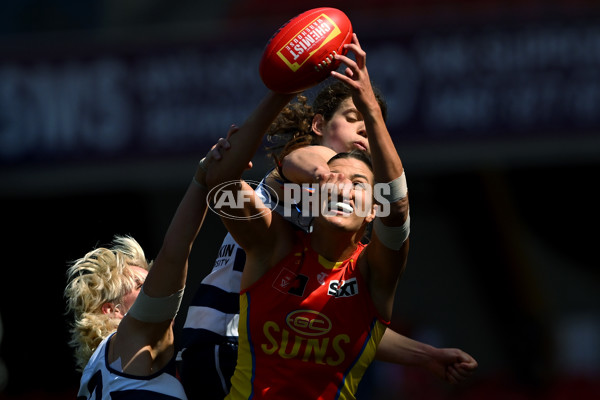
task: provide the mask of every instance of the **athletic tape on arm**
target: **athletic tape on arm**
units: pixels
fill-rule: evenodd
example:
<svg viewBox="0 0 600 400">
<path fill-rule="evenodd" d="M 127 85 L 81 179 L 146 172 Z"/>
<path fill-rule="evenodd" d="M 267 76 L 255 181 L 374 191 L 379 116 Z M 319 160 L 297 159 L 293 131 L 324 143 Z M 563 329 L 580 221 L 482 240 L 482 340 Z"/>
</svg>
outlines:
<svg viewBox="0 0 600 400">
<path fill-rule="evenodd" d="M 407 218 L 403 225 L 398 227 L 391 227 L 384 225 L 379 216 L 375 219 L 373 228 L 376 233 L 379 240 L 383 245 L 393 250 L 399 250 L 408 237 L 410 232 L 410 215 L 407 215 Z M 405 172 L 403 171 L 399 177 L 387 183 L 390 190 L 390 194 L 384 194 L 383 196 L 389 203 L 393 203 L 403 199 L 407 196 L 408 191 Z"/>
<path fill-rule="evenodd" d="M 401 175 L 397 178 L 387 183 L 387 184 L 390 189 L 390 194 L 384 194 L 383 196 L 388 202 L 393 203 L 406 197 L 408 192 L 405 172 L 403 171 Z"/>
<path fill-rule="evenodd" d="M 408 215 L 406 220 L 402 226 L 392 227 L 384 225 L 379 217 L 375 217 L 373 228 L 380 242 L 385 246 L 393 250 L 399 250 L 410 234 L 410 215 Z"/>
<path fill-rule="evenodd" d="M 179 309 L 184 291 L 184 288 L 168 296 L 157 298 L 146 295 L 142 287 L 136 300 L 128 312 L 131 316 L 140 321 L 155 323 L 174 319 Z"/>
</svg>

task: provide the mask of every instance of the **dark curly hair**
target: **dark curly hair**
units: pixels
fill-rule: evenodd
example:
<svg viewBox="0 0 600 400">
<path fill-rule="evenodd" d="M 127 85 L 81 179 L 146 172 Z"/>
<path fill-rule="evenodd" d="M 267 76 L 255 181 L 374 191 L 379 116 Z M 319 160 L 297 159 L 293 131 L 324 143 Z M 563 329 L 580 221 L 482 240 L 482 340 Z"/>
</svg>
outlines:
<svg viewBox="0 0 600 400">
<path fill-rule="evenodd" d="M 309 145 L 315 145 L 320 143 L 321 138 L 312 131 L 312 122 L 315 114 L 321 114 L 325 121 L 329 121 L 344 101 L 352 96 L 351 89 L 341 81 L 336 81 L 321 89 L 315 98 L 312 105 L 308 104 L 307 97 L 303 95 L 298 95 L 297 100 L 287 105 L 278 116 L 267 132 L 267 140 L 273 144 L 267 147 L 270 156 L 275 162 L 281 175 L 279 168 L 284 157 L 295 149 Z M 387 105 L 380 91 L 373 87 L 375 95 L 381 109 L 384 121 L 387 117 Z"/>
</svg>

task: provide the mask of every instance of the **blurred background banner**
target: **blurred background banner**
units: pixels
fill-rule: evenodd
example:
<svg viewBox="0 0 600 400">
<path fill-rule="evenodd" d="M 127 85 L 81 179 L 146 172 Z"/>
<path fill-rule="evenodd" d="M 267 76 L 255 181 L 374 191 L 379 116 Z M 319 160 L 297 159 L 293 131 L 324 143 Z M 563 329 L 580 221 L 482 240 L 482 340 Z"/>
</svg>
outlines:
<svg viewBox="0 0 600 400">
<path fill-rule="evenodd" d="M 411 196 L 411 250 L 407 269 L 399 284 L 392 326 L 401 333 L 436 346 L 461 348 L 479 360 L 479 370 L 466 384 L 453 388 L 421 370 L 374 362 L 360 388 L 359 399 L 592 399 L 600 393 L 600 266 L 597 255 L 599 218 L 597 189 L 600 170 L 600 4 L 596 1 L 392 0 L 333 0 L 326 5 L 339 8 L 349 16 L 366 52 L 370 77 L 388 100 L 388 125 L 407 170 Z M 0 4 L 0 208 L 3 231 L 3 272 L 0 281 L 0 399 L 73 399 L 79 378 L 68 343 L 68 321 L 62 296 L 67 265 L 96 246 L 108 244 L 114 234 L 131 234 L 141 243 L 150 259 L 156 256 L 167 227 L 198 161 L 233 122 L 240 125 L 266 92 L 257 70 L 262 51 L 272 33 L 295 14 L 324 5 L 317 2 L 225 1 L 9 0 Z M 225 231 L 217 216 L 209 214 L 191 257 L 190 274 L 182 310 L 211 267 Z M 258 179 L 271 165 L 264 153 L 257 155 L 249 178 Z"/>
<path fill-rule="evenodd" d="M 282 19 L 278 14 L 253 32 L 232 28 L 221 35 L 200 34 L 189 38 L 179 35 L 166 44 L 162 42 L 107 39 L 85 41 L 79 34 L 55 33 L 60 40 L 46 39 L 7 49 L 0 57 L 0 160 L 3 164 L 82 162 L 190 154 L 212 143 L 224 133 L 227 121 L 242 121 L 265 91 L 257 73 L 259 58 L 271 31 L 266 28 L 280 26 Z M 390 107 L 389 128 L 403 144 L 451 144 L 496 143 L 529 144 L 540 139 L 581 144 L 584 148 L 595 139 L 600 123 L 600 30 L 596 20 L 585 17 L 562 20 L 555 17 L 547 20 L 519 21 L 500 19 L 487 23 L 475 20 L 453 24 L 449 18 L 444 25 L 396 29 L 393 16 L 371 16 L 383 20 L 379 29 L 361 28 L 362 18 L 353 18 L 363 44 L 369 51 L 369 67 L 375 83 L 385 91 Z"/>
</svg>

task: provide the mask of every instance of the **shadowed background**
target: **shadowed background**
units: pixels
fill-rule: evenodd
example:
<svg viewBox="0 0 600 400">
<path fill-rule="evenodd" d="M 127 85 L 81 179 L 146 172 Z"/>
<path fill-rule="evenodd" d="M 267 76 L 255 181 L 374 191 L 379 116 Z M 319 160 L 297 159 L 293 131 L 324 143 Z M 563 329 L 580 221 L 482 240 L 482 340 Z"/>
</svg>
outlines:
<svg viewBox="0 0 600 400">
<path fill-rule="evenodd" d="M 370 76 L 388 99 L 388 126 L 406 167 L 411 199 L 411 248 L 408 267 L 399 285 L 392 326 L 401 333 L 436 346 L 461 348 L 479 360 L 479 369 L 469 381 L 453 388 L 421 370 L 375 362 L 360 385 L 359 399 L 557 399 L 590 398 L 600 392 L 600 317 L 597 190 L 600 161 L 600 10 L 595 1 L 435 1 L 345 0 L 326 3 L 347 13 L 366 51 Z M 63 294 L 66 265 L 98 245 L 106 245 L 114 234 L 131 234 L 142 244 L 149 259 L 155 258 L 167 227 L 200 158 L 232 123 L 240 124 L 266 92 L 257 73 L 262 49 L 273 32 L 290 17 L 322 3 L 280 4 L 267 1 L 45 1 L 3 1 L 0 11 L 0 194 L 3 266 L 0 286 L 0 399 L 74 399 L 79 378 L 69 346 Z M 194 248 L 183 310 L 203 276 L 210 271 L 225 231 L 219 219 L 210 212 Z M 255 169 L 246 175 L 256 180 L 271 166 L 264 153 L 255 156 Z M 186 313 L 181 310 L 175 326 L 179 328 Z"/>
</svg>

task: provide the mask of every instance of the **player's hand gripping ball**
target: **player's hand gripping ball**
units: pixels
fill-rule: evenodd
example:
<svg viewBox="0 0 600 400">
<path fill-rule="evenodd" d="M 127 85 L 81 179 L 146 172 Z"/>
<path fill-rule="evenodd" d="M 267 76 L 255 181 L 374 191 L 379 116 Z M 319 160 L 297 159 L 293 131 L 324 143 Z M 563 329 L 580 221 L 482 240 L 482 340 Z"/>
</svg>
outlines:
<svg viewBox="0 0 600 400">
<path fill-rule="evenodd" d="M 313 86 L 327 78 L 332 70 L 336 70 L 340 63 L 332 57 L 336 54 L 346 55 L 347 51 L 344 46 L 352 41 L 352 26 L 348 17 L 341 10 L 334 8 L 323 7 L 309 10 L 294 17 L 277 30 L 267 44 L 263 53 L 259 68 L 261 78 L 266 86 L 272 91 L 282 93 L 295 93 L 303 91 Z"/>
</svg>

